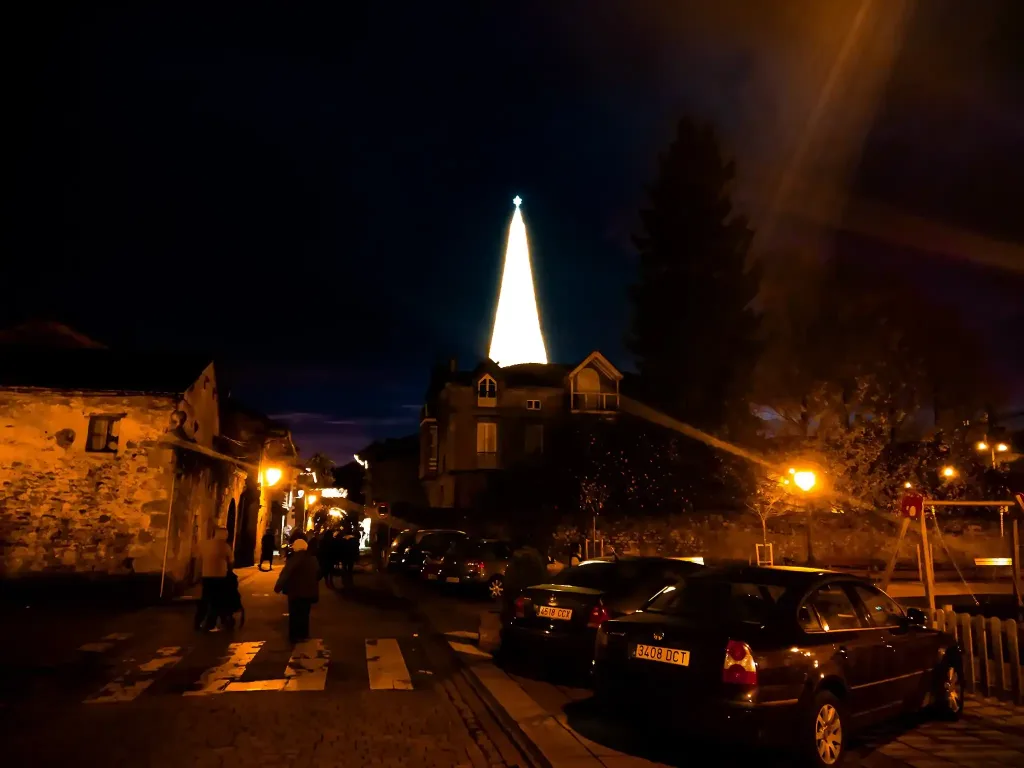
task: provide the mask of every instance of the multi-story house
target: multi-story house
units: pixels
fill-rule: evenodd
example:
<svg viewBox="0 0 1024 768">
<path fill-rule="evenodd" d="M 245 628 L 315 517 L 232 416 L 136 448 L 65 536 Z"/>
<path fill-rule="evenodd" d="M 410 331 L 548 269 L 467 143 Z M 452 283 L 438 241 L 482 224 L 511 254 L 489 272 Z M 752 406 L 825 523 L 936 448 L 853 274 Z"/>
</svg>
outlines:
<svg viewBox="0 0 1024 768">
<path fill-rule="evenodd" d="M 421 415 L 419 475 L 431 507 L 471 508 L 486 487 L 488 475 L 545 452 L 545 442 L 553 427 L 562 420 L 584 416 L 615 417 L 620 407 L 620 383 L 624 375 L 601 353 L 595 350 L 577 365 L 525 364 L 500 367 L 488 360 L 470 371 L 459 371 L 453 360 L 449 369 L 435 374 Z"/>
</svg>

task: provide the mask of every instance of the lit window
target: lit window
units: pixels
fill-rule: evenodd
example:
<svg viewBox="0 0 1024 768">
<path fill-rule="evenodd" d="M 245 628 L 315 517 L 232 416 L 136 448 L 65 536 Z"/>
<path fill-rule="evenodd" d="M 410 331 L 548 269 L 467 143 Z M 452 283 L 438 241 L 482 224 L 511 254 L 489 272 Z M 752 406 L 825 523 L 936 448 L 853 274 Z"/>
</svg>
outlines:
<svg viewBox="0 0 1024 768">
<path fill-rule="evenodd" d="M 485 407 L 495 407 L 497 400 L 497 388 L 495 379 L 488 375 L 484 375 L 478 382 L 478 406 Z"/>
<path fill-rule="evenodd" d="M 89 452 L 116 452 L 118 447 L 119 422 L 123 416 L 99 415 L 92 415 L 90 418 L 85 450 Z"/>
<path fill-rule="evenodd" d="M 527 410 L 537 411 L 541 410 L 541 400 L 527 400 L 526 403 Z"/>
<path fill-rule="evenodd" d="M 497 426 L 496 422 L 481 421 L 477 423 L 477 452 L 485 454 L 493 454 L 497 453 Z"/>
</svg>

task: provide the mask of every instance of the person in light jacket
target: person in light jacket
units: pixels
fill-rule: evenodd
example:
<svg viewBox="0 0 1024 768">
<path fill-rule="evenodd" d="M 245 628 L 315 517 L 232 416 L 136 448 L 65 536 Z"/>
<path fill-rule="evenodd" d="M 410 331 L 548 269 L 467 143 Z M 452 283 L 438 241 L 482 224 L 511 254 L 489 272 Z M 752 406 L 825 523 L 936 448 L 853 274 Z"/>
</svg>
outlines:
<svg viewBox="0 0 1024 768">
<path fill-rule="evenodd" d="M 319 591 L 320 570 L 316 559 L 310 552 L 306 541 L 301 538 L 296 538 L 292 545 L 293 554 L 286 562 L 274 588 L 276 593 L 283 593 L 288 597 L 289 627 L 289 639 L 294 643 L 309 639 L 309 623 L 311 606 L 318 601 Z"/>
<path fill-rule="evenodd" d="M 225 591 L 228 573 L 233 565 L 233 552 L 228 540 L 228 532 L 226 528 L 219 528 L 212 539 L 204 540 L 200 546 L 202 574 L 202 592 L 195 619 L 195 629 L 200 630 L 215 631 L 219 618 L 226 626 L 230 618 L 225 606 Z"/>
</svg>

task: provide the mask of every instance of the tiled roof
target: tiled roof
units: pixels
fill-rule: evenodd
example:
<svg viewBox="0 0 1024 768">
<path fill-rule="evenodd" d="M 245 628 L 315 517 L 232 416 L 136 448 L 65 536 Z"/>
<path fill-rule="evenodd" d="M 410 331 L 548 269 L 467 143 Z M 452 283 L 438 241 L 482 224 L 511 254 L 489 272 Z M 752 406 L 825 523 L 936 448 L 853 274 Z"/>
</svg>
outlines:
<svg viewBox="0 0 1024 768">
<path fill-rule="evenodd" d="M 116 352 L 104 349 L 76 348 L 41 348 L 26 346 L 4 347 L 0 355 L 0 388 L 34 388 L 71 391 L 147 393 L 181 395 L 192 385 L 211 361 L 210 357 L 161 354 L 136 354 Z"/>
</svg>

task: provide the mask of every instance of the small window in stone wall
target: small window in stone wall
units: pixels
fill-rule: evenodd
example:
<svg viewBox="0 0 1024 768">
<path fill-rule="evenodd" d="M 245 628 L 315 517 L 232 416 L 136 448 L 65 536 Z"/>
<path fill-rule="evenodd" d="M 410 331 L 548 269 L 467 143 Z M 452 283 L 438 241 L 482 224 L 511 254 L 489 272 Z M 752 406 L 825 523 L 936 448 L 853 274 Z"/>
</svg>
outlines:
<svg viewBox="0 0 1024 768">
<path fill-rule="evenodd" d="M 124 415 L 91 415 L 89 422 L 89 426 L 85 449 L 89 452 L 116 452 L 118 448 L 119 422 Z"/>
</svg>

